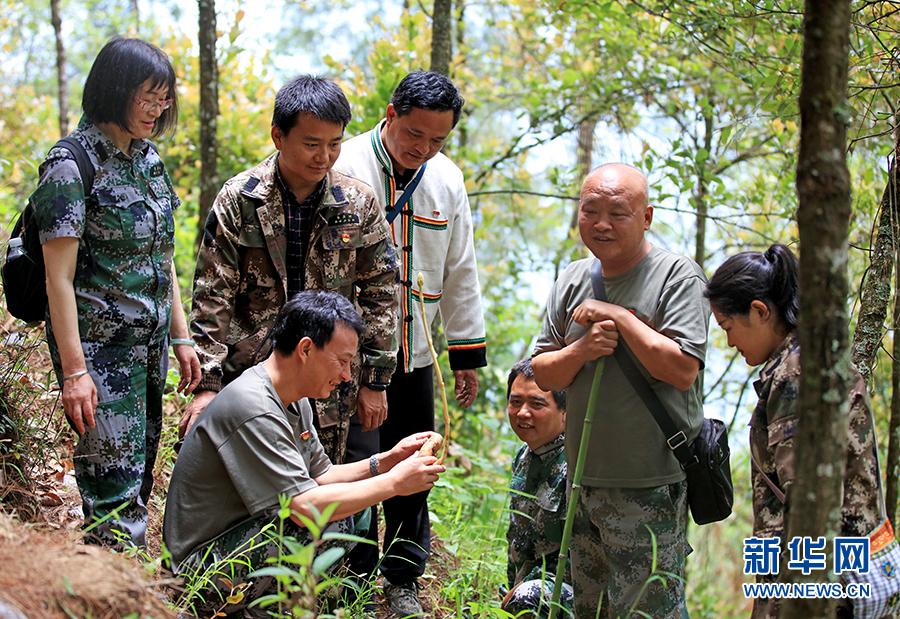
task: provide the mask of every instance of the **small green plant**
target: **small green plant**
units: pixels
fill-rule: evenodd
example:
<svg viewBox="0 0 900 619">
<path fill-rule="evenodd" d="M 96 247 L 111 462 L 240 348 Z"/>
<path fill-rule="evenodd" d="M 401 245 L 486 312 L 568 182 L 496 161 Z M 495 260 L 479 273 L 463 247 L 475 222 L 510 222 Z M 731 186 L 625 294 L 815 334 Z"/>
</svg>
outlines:
<svg viewBox="0 0 900 619">
<path fill-rule="evenodd" d="M 330 504 L 320 512 L 313 507 L 311 517 L 291 511 L 290 498 L 282 496 L 278 516 L 278 527 L 279 555 L 268 560 L 273 564 L 256 571 L 251 576 L 273 576 L 277 583 L 277 591 L 254 602 L 253 606 L 277 609 L 278 616 L 287 616 L 305 619 L 317 617 L 336 617 L 344 615 L 340 610 L 335 614 L 323 614 L 319 612 L 325 598 L 332 600 L 338 599 L 341 588 L 355 586 L 339 575 L 334 568 L 354 543 L 372 543 L 364 538 L 350 534 L 326 530 L 338 505 Z M 285 533 L 285 524 L 292 515 L 302 522 L 310 541 L 297 539 Z"/>
</svg>

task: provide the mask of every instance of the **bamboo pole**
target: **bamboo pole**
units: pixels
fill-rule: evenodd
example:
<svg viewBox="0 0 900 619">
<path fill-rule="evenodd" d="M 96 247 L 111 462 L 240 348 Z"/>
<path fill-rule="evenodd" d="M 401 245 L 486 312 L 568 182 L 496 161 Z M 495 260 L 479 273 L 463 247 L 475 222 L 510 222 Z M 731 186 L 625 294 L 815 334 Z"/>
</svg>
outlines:
<svg viewBox="0 0 900 619">
<path fill-rule="evenodd" d="M 567 558 L 569 546 L 571 540 L 574 518 L 580 496 L 582 479 L 588 444 L 590 439 L 593 418 L 599 394 L 601 381 L 605 364 L 605 359 L 601 358 L 597 360 L 582 431 L 569 500 L 559 554 L 550 606 L 549 619 L 555 619 L 560 606 L 559 602 L 568 559 Z"/>
</svg>

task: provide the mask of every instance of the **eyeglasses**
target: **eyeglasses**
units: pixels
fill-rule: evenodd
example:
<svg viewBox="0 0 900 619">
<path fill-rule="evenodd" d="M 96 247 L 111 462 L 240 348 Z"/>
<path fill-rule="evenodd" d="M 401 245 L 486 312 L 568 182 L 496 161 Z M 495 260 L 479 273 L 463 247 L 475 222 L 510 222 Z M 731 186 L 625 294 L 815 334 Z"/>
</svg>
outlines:
<svg viewBox="0 0 900 619">
<path fill-rule="evenodd" d="M 170 108 L 174 101 L 173 99 L 147 100 L 135 95 L 134 100 L 143 111 L 147 113 L 152 113 L 156 111 L 162 112 Z"/>
</svg>

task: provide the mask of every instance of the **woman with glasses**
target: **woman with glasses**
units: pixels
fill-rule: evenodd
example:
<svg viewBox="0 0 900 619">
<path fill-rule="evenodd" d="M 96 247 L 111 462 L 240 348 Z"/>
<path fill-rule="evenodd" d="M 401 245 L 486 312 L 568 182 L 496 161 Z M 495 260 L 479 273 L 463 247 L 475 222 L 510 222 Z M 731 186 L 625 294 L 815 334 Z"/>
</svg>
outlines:
<svg viewBox="0 0 900 619">
<path fill-rule="evenodd" d="M 181 204 L 155 146 L 147 140 L 174 128 L 177 116 L 176 79 L 172 65 L 161 50 L 143 40 L 116 38 L 105 44 L 94 62 L 86 82 L 82 102 L 84 114 L 76 130 L 69 136 L 83 149 L 94 175 L 83 180 L 73 153 L 56 145 L 41 166 L 39 185 L 32 197 L 46 268 L 49 309 L 46 324 L 47 337 L 67 419 L 78 435 L 74 461 L 76 478 L 83 502 L 86 541 L 109 545 L 144 544 L 152 476 L 162 424 L 162 397 L 168 363 L 167 346 L 171 344 L 181 372 L 178 390 L 190 393 L 200 379 L 199 362 L 190 340 L 174 268 L 174 210 Z"/>
</svg>

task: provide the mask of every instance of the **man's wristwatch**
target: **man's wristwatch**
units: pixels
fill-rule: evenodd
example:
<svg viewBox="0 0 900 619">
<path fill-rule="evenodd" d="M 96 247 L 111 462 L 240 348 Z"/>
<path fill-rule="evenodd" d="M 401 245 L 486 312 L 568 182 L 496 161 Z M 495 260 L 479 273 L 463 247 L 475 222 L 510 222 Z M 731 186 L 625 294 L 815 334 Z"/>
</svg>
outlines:
<svg viewBox="0 0 900 619">
<path fill-rule="evenodd" d="M 386 391 L 388 387 L 388 383 L 370 383 L 362 386 L 369 389 L 373 391 L 382 392 Z"/>
</svg>

